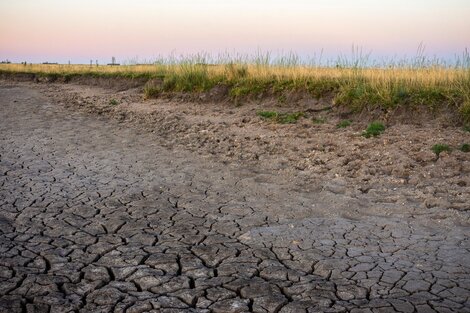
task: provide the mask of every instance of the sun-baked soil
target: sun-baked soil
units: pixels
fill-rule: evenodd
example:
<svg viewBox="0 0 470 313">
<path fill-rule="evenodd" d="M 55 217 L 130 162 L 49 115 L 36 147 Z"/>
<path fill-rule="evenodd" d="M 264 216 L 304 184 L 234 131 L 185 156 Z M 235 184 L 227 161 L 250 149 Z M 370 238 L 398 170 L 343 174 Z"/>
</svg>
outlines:
<svg viewBox="0 0 470 313">
<path fill-rule="evenodd" d="M 326 101 L 312 101 L 294 105 L 280 104 L 274 100 L 243 103 L 237 106 L 227 101 L 220 103 L 188 102 L 184 96 L 167 99 L 144 100 L 140 88 L 122 91 L 78 85 L 54 84 L 30 84 L 54 101 L 72 109 L 110 116 L 120 121 L 157 134 L 164 145 L 177 151 L 182 149 L 230 164 L 241 164 L 265 173 L 265 178 L 271 182 L 313 192 L 318 203 L 334 203 L 337 209 L 333 212 L 327 210 L 321 214 L 354 216 L 366 214 L 424 216 L 443 222 L 468 224 L 470 220 L 470 153 L 461 152 L 457 147 L 470 142 L 470 133 L 459 126 L 451 126 L 446 119 L 415 115 L 412 123 L 403 115 L 401 120 L 389 122 L 386 132 L 377 138 L 364 138 L 361 134 L 373 117 L 363 114 L 359 116 L 346 116 L 354 121 L 349 128 L 337 129 L 336 124 L 343 119 L 340 114 L 326 110 L 332 106 Z M 263 120 L 256 113 L 263 110 L 285 112 L 306 111 L 307 115 L 296 124 L 284 125 Z M 454 148 L 451 153 L 441 153 L 438 159 L 430 147 L 441 142 Z M 325 123 L 314 123 L 311 119 L 322 119 Z M 117 101 L 117 105 L 109 104 L 112 99 Z"/>
<path fill-rule="evenodd" d="M 444 115 L 436 119 L 415 118 L 413 125 L 390 119 L 385 133 L 376 138 L 365 139 L 361 134 L 371 116 L 349 116 L 353 121 L 351 128 L 337 129 L 336 124 L 344 112 L 326 110 L 331 104 L 319 101 L 279 105 L 276 101 L 252 102 L 237 106 L 229 102 L 188 102 L 185 95 L 167 99 L 143 100 L 141 89 L 120 90 L 81 85 L 1 81 L 0 91 L 0 312 L 425 312 L 470 312 L 470 235 L 470 155 L 454 148 L 470 140 L 470 134 L 451 124 Z M 297 124 L 283 125 L 268 122 L 255 115 L 259 110 L 304 111 L 308 113 Z M 455 149 L 436 157 L 430 148 L 437 143 L 447 143 Z M 311 119 L 322 117 L 327 122 L 315 125 Z"/>
</svg>

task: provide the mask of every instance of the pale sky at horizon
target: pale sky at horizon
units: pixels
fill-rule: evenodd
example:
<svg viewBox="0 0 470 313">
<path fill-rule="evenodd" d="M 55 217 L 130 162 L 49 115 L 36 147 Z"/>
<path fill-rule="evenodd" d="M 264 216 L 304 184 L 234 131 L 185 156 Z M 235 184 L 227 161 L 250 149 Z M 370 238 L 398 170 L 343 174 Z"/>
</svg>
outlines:
<svg viewBox="0 0 470 313">
<path fill-rule="evenodd" d="M 319 54 L 323 49 L 325 57 L 333 58 L 340 54 L 349 55 L 352 45 L 360 47 L 366 52 L 372 51 L 372 57 L 414 56 L 419 43 L 424 43 L 427 55 L 448 58 L 462 53 L 465 48 L 470 48 L 470 0 L 464 0 L 355 0 L 319 0 L 315 1 L 299 0 L 282 1 L 278 0 L 182 0 L 162 1 L 140 0 L 0 0 L 0 60 L 8 59 L 14 62 L 58 62 L 87 63 L 91 59 L 109 63 L 113 55 L 120 62 L 133 59 L 150 60 L 158 56 L 189 54 L 204 52 L 214 54 L 226 52 L 252 54 L 259 50 L 276 53 L 292 51 L 300 56 Z"/>
</svg>

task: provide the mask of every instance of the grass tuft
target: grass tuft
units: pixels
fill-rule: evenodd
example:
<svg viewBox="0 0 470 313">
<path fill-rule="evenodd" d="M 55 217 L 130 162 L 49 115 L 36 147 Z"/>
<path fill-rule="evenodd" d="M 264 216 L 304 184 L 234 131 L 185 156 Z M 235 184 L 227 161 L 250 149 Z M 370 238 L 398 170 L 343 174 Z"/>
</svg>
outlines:
<svg viewBox="0 0 470 313">
<path fill-rule="evenodd" d="M 304 116 L 304 113 L 302 112 L 285 113 L 281 113 L 273 111 L 261 111 L 257 113 L 257 115 L 264 119 L 273 121 L 282 124 L 293 124 L 297 122 L 300 118 Z"/>
<path fill-rule="evenodd" d="M 257 115 L 265 119 L 276 119 L 278 117 L 279 113 L 274 111 L 259 111 L 261 112 L 257 112 Z"/>
<path fill-rule="evenodd" d="M 463 152 L 466 152 L 464 153 L 470 152 L 470 144 L 462 144 L 459 149 Z"/>
<path fill-rule="evenodd" d="M 449 145 L 445 144 L 436 144 L 431 148 L 434 153 L 435 153 L 437 157 L 443 152 L 451 152 L 452 149 L 451 149 Z"/>
<path fill-rule="evenodd" d="M 115 106 L 119 104 L 119 103 L 116 99 L 112 99 L 109 101 L 109 105 Z"/>
<path fill-rule="evenodd" d="M 144 98 L 147 99 L 153 98 L 157 98 L 162 92 L 163 91 L 161 87 L 151 86 L 146 86 L 144 89 Z"/>
<path fill-rule="evenodd" d="M 281 114 L 280 116 L 279 123 L 284 124 L 292 124 L 297 122 L 300 118 L 304 116 L 304 113 L 302 112 L 293 112 L 295 113 L 291 113 Z"/>
<path fill-rule="evenodd" d="M 467 100 L 460 106 L 459 111 L 462 118 L 466 123 L 470 123 L 470 100 Z M 470 126 L 466 126 L 469 127 L 470 129 Z"/>
<path fill-rule="evenodd" d="M 385 125 L 380 122 L 372 122 L 374 123 L 370 123 L 366 129 L 362 134 L 365 138 L 376 137 L 383 133 L 385 130 Z"/>
<path fill-rule="evenodd" d="M 352 123 L 352 121 L 350 120 L 343 120 L 339 122 L 336 126 L 338 128 L 344 128 L 349 127 Z"/>
</svg>

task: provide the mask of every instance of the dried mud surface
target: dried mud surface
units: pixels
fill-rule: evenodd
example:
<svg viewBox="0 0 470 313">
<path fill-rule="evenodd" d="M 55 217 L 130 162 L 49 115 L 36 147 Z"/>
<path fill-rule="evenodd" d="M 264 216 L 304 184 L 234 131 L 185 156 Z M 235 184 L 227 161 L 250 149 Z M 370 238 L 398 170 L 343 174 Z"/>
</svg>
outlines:
<svg viewBox="0 0 470 313">
<path fill-rule="evenodd" d="M 436 158 L 430 147 L 439 142 L 456 147 L 470 140 L 470 134 L 444 121 L 420 119 L 408 124 L 393 121 L 381 137 L 368 139 L 359 136 L 367 123 L 358 116 L 350 128 L 337 129 L 338 113 L 323 110 L 329 104 L 312 100 L 296 105 L 295 111 L 307 111 L 309 115 L 294 125 L 282 125 L 266 122 L 255 115 L 258 110 L 294 110 L 274 102 L 248 103 L 236 108 L 232 103 L 188 103 L 184 96 L 169 99 L 143 100 L 140 88 L 121 91 L 71 84 L 41 84 L 1 81 L 0 91 L 0 312 L 466 312 L 470 312 L 470 154 L 455 150 Z M 313 124 L 311 118 L 325 118 L 325 123 Z"/>
</svg>

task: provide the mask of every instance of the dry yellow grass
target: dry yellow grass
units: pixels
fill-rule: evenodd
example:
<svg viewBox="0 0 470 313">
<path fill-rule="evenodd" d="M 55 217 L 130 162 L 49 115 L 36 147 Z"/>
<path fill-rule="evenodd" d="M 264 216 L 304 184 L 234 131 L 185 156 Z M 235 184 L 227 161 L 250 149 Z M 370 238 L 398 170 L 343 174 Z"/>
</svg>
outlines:
<svg viewBox="0 0 470 313">
<path fill-rule="evenodd" d="M 469 69 L 437 67 L 423 68 L 343 68 L 296 66 L 239 65 L 233 66 L 247 69 L 244 78 L 257 79 L 266 79 L 275 78 L 281 80 L 291 79 L 296 80 L 303 80 L 313 78 L 326 78 L 330 79 L 345 78 L 362 77 L 378 84 L 386 84 L 391 81 L 401 81 L 411 84 L 431 86 L 443 86 L 456 83 L 469 75 Z M 165 65 L 166 64 L 145 65 L 104 66 L 76 65 L 31 64 L 26 65 L 20 64 L 0 64 L 0 71 L 7 72 L 50 74 L 113 74 L 126 76 L 135 75 L 157 75 L 165 73 L 180 73 L 204 67 L 211 78 L 227 75 L 227 65 L 209 65 L 187 64 Z"/>
</svg>

